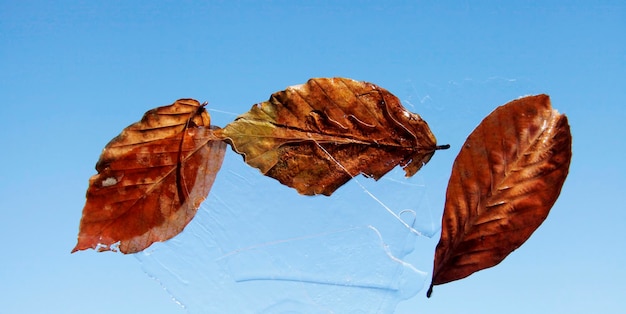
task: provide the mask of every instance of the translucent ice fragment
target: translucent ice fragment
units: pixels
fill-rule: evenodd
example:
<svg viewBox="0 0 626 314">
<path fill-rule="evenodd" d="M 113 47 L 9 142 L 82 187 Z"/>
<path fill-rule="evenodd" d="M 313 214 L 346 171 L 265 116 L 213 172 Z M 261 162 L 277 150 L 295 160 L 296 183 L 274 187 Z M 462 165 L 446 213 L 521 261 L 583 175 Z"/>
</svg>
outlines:
<svg viewBox="0 0 626 314">
<path fill-rule="evenodd" d="M 338 189 L 331 197 L 319 196 L 303 196 L 243 163 L 240 156 L 228 152 L 210 195 L 182 234 L 165 243 L 157 243 L 145 251 L 136 255 L 147 273 L 159 281 L 170 294 L 191 313 L 392 313 L 399 302 L 415 295 L 421 289 L 426 275 L 403 260 L 414 248 L 419 234 L 432 234 L 436 228 L 430 213 L 420 175 L 406 179 L 401 169 L 389 173 L 379 181 L 358 177 Z"/>
</svg>

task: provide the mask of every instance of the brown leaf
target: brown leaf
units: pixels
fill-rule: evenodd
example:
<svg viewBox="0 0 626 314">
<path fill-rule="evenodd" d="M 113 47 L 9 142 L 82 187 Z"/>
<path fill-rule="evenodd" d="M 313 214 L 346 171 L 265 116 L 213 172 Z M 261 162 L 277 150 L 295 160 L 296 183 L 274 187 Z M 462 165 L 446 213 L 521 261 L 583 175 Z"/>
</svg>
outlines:
<svg viewBox="0 0 626 314">
<path fill-rule="evenodd" d="M 397 165 L 401 165 L 408 176 L 412 176 L 430 159 L 437 147 L 436 141 L 427 124 L 419 115 L 407 111 L 393 94 L 373 84 L 342 78 L 317 78 L 309 80 L 306 84 L 289 87 L 285 90 L 273 94 L 268 101 L 254 105 L 250 111 L 240 116 L 217 134 L 231 143 L 235 151 L 243 155 L 246 162 L 268 176 L 272 177 L 306 195 L 322 194 L 330 195 L 340 186 L 360 173 L 377 180 Z"/>
<path fill-rule="evenodd" d="M 442 234 L 436 249 L 432 282 L 427 295 L 431 295 L 433 286 L 464 278 L 475 272 L 498 264 L 510 253 L 523 244 L 545 219 L 560 193 L 561 188 L 568 173 L 571 156 L 571 137 L 567 118 L 551 108 L 549 97 L 545 94 L 521 98 L 498 108 L 482 121 L 467 139 L 455 161 L 448 186 L 442 224 Z"/>
<path fill-rule="evenodd" d="M 94 247 L 100 251 L 115 250 L 118 243 L 122 253 L 136 253 L 146 248 L 154 242 L 167 240 L 180 233 L 194 216 L 200 204 L 207 196 L 222 162 L 226 145 L 223 141 L 216 139 L 210 126 L 210 118 L 203 105 L 192 99 L 180 99 L 173 104 L 148 111 L 140 121 L 126 128 L 105 147 L 96 166 L 97 174 L 91 177 L 79 230 L 78 243 L 72 252 Z"/>
</svg>

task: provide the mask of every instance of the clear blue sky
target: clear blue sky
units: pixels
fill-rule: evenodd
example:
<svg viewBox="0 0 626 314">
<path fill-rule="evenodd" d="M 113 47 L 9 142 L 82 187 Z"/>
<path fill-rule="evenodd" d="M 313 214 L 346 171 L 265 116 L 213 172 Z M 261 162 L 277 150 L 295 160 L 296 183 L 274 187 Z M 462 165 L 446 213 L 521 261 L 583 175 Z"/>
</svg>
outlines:
<svg viewBox="0 0 626 314">
<path fill-rule="evenodd" d="M 262 216 L 272 229 L 255 226 L 262 235 L 292 231 L 318 218 L 303 205 L 302 216 L 284 202 L 272 210 L 225 187 L 234 184 L 232 173 L 244 173 L 251 182 L 261 177 L 241 166 L 241 161 L 230 154 L 230 165 L 190 232 L 156 250 L 158 254 L 184 256 L 166 269 L 154 266 L 155 258 L 84 252 L 68 254 L 74 245 L 88 181 L 103 146 L 148 109 L 188 97 L 208 101 L 211 109 L 240 114 L 272 93 L 314 77 L 340 76 L 373 82 L 395 93 L 409 109 L 423 115 L 441 144 L 451 143 L 452 149 L 437 153 L 412 182 L 419 182 L 419 204 L 412 204 L 430 214 L 437 225 L 443 206 L 446 185 L 453 160 L 467 135 L 495 107 L 525 94 L 548 93 L 555 107 L 569 117 L 573 136 L 573 158 L 568 179 L 548 219 L 528 241 L 501 264 L 460 281 L 437 287 L 431 299 L 425 299 L 425 289 L 398 304 L 396 313 L 626 313 L 624 294 L 626 222 L 622 182 L 626 177 L 623 152 L 626 115 L 626 5 L 621 1 L 386 1 L 133 1 L 0 1 L 0 191 L 0 313 L 185 313 L 161 286 L 141 269 L 145 269 L 181 300 L 194 304 L 227 302 L 225 298 L 193 292 L 194 277 L 186 287 L 168 275 L 202 273 L 203 261 L 195 259 L 187 238 L 215 235 L 207 242 L 218 242 L 229 232 L 197 231 L 199 226 L 231 226 Z M 437 238 L 419 237 L 404 261 L 429 274 Z M 351 204 L 358 204 L 366 195 L 345 193 L 344 210 L 320 211 L 320 217 L 333 217 L 335 223 L 355 218 Z M 230 225 L 223 214 L 215 223 L 211 204 L 230 199 L 243 201 L 231 210 Z M 289 191 L 270 184 L 243 193 L 266 195 L 268 203 Z M 215 124 L 223 126 L 234 116 L 212 110 Z M 378 210 L 364 210 L 356 225 L 377 216 Z M 365 302 L 348 294 L 345 302 Z M 242 226 L 233 235 L 255 230 Z M 375 194 L 385 199 L 384 187 Z M 222 249 L 237 244 L 220 242 Z"/>
</svg>

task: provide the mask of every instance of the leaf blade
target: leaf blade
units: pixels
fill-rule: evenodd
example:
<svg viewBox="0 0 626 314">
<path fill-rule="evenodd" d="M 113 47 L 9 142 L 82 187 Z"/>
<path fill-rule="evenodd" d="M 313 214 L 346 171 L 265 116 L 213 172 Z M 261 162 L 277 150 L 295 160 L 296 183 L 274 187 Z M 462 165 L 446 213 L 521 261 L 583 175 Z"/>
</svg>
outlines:
<svg viewBox="0 0 626 314">
<path fill-rule="evenodd" d="M 427 162 L 437 149 L 436 140 L 425 121 L 418 115 L 407 111 L 396 97 L 384 89 L 370 83 L 341 78 L 315 78 L 302 85 L 292 86 L 283 91 L 274 93 L 268 101 L 253 106 L 250 111 L 240 116 L 217 134 L 231 143 L 234 150 L 243 156 L 248 164 L 259 169 L 263 174 L 272 177 L 306 195 L 322 194 L 329 195 L 354 176 L 361 174 L 378 179 L 397 165 L 403 166 L 408 177 L 413 175 Z"/>
<path fill-rule="evenodd" d="M 518 99 L 498 108 L 483 120 L 467 139 L 455 161 L 448 186 L 442 224 L 441 238 L 436 248 L 432 283 L 427 295 L 431 295 L 433 286 L 464 278 L 479 270 L 497 265 L 509 254 L 524 243 L 545 219 L 556 200 L 567 175 L 571 158 L 571 137 L 567 117 L 552 109 L 548 95 L 537 95 Z"/>
<path fill-rule="evenodd" d="M 117 243 L 122 253 L 134 253 L 143 250 L 154 242 L 166 240 L 181 232 L 195 214 L 200 204 L 208 194 L 223 159 L 226 144 L 214 136 L 210 124 L 210 117 L 201 104 L 191 99 L 180 99 L 173 104 L 148 111 L 141 120 L 124 129 L 119 135 L 106 145 L 96 166 L 97 174 L 91 177 L 79 230 L 78 242 L 72 252 L 92 248 L 100 251 L 115 250 Z"/>
</svg>

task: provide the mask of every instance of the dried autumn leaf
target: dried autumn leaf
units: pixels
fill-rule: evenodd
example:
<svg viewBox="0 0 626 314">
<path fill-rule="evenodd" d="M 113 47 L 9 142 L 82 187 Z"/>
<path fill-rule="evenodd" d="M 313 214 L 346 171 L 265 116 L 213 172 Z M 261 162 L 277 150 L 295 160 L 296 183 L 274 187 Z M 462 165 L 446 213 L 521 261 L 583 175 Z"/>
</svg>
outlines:
<svg viewBox="0 0 626 314">
<path fill-rule="evenodd" d="M 234 150 L 243 156 L 248 164 L 259 169 L 262 173 L 273 178 L 305 195 L 323 194 L 330 195 L 340 186 L 359 174 L 378 179 L 397 165 L 403 166 L 407 176 L 415 174 L 431 157 L 437 149 L 446 147 L 436 147 L 436 141 L 427 124 L 419 115 L 407 111 L 393 94 L 373 84 L 342 78 L 315 78 L 302 85 L 293 86 L 272 95 L 268 101 L 254 105 L 250 111 L 242 115 L 223 129 L 216 133 L 232 144 Z"/>
<path fill-rule="evenodd" d="M 549 97 L 545 95 L 523 97 L 498 108 L 483 120 L 467 139 L 454 163 L 448 186 L 442 224 L 442 234 L 436 249 L 432 282 L 427 295 L 431 295 L 433 286 L 464 278 L 475 272 L 498 264 L 509 254 L 524 243 L 545 219 L 559 195 L 568 172 L 571 156 L 571 137 L 567 118 L 551 108 Z"/>
<path fill-rule="evenodd" d="M 140 121 L 126 128 L 105 147 L 96 166 L 97 174 L 91 177 L 79 230 L 78 243 L 72 252 L 92 248 L 102 251 L 114 250 L 117 243 L 122 253 L 136 253 L 146 248 L 154 242 L 167 240 L 180 233 L 194 216 L 200 204 L 207 196 L 222 162 L 226 145 L 223 141 L 216 139 L 210 126 L 210 118 L 203 105 L 192 99 L 180 99 L 173 104 L 148 111 Z"/>
</svg>

